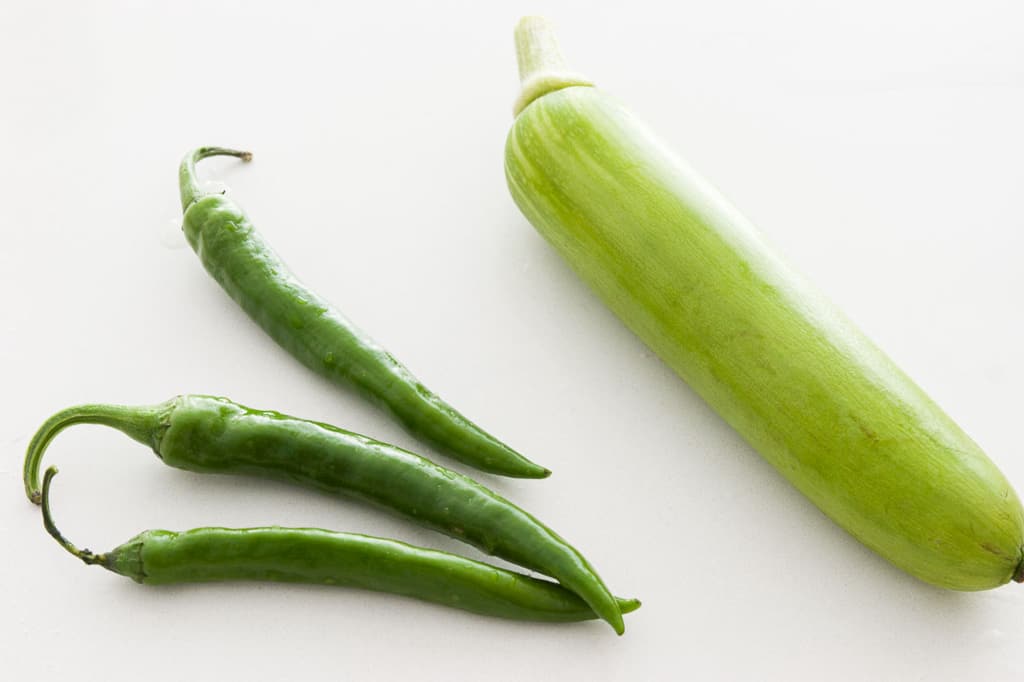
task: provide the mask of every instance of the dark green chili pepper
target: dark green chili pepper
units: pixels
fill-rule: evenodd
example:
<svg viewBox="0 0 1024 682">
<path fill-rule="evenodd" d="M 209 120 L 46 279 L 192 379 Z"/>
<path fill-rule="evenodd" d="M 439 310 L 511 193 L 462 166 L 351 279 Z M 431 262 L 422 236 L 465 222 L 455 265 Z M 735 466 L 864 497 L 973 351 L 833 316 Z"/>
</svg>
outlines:
<svg viewBox="0 0 1024 682">
<path fill-rule="evenodd" d="M 301 284 L 261 238 L 242 210 L 228 196 L 201 192 L 196 179 L 195 162 L 211 156 L 226 155 L 250 161 L 251 153 L 206 146 L 187 154 L 180 166 L 180 189 L 186 238 L 209 273 L 263 330 L 304 365 L 337 384 L 353 387 L 362 395 L 383 408 L 415 436 L 467 464 L 488 472 L 523 478 L 544 478 L 551 472 L 535 464 L 475 425 L 419 382 L 407 368 L 363 333 L 327 302 Z"/>
<path fill-rule="evenodd" d="M 197 472 L 247 474 L 295 483 L 338 495 L 348 495 L 396 512 L 423 525 L 473 545 L 483 551 L 550 576 L 575 593 L 620 634 L 624 630 L 618 604 L 585 558 L 564 540 L 526 512 L 471 479 L 400 448 L 328 425 L 267 411 L 257 411 L 218 397 L 180 396 L 165 403 L 148 407 L 85 405 L 62 410 L 44 423 L 30 442 L 25 461 L 24 478 L 26 492 L 31 500 L 40 502 L 39 471 L 43 453 L 54 436 L 73 423 L 95 423 L 112 427 L 151 447 L 166 465 Z"/>
<path fill-rule="evenodd" d="M 596 615 L 577 595 L 556 584 L 444 552 L 422 548 L 382 538 L 317 529 L 272 527 L 243 529 L 200 528 L 182 532 L 147 530 L 103 555 L 78 549 L 61 534 L 53 522 L 49 504 L 50 485 L 58 469 L 50 466 L 44 474 L 41 498 L 44 527 L 60 545 L 87 564 L 96 564 L 143 584 L 161 584 L 248 580 L 337 585 L 398 594 L 490 616 L 513 619 L 552 622 L 570 622 L 595 619 Z M 641 606 L 636 599 L 617 599 L 622 614 L 632 612 Z"/>
</svg>

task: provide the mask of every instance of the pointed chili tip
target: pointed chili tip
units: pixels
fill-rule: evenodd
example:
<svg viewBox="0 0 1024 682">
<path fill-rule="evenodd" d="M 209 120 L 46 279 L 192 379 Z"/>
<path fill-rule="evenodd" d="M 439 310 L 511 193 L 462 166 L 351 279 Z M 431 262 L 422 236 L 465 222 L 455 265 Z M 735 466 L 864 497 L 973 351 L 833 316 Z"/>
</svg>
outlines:
<svg viewBox="0 0 1024 682">
<path fill-rule="evenodd" d="M 621 613 L 626 614 L 631 613 L 637 610 L 642 606 L 642 602 L 637 598 L 625 599 L 619 598 L 618 601 Z"/>
<path fill-rule="evenodd" d="M 509 476 L 515 478 L 519 478 L 537 480 L 548 478 L 552 473 L 550 469 L 529 462 L 529 468 L 519 467 L 513 470 L 506 468 L 494 471 L 499 475 Z"/>
<path fill-rule="evenodd" d="M 485 472 L 500 476 L 505 476 L 513 478 L 533 480 L 539 480 L 549 478 L 552 473 L 550 469 L 534 464 L 528 461 L 524 463 L 517 463 L 516 466 L 502 466 L 498 467 L 490 466 L 483 466 L 475 463 L 467 459 L 459 459 Z"/>
</svg>

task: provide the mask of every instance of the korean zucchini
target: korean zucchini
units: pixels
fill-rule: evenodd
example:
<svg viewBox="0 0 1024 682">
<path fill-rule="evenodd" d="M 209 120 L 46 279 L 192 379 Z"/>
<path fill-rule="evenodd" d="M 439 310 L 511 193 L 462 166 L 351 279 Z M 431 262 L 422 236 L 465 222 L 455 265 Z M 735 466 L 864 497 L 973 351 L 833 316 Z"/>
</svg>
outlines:
<svg viewBox="0 0 1024 682">
<path fill-rule="evenodd" d="M 787 267 L 746 220 L 626 109 L 563 65 L 552 31 L 543 20 L 527 17 L 517 28 L 516 41 L 523 86 L 506 146 L 505 169 L 511 194 L 524 215 L 614 312 L 786 478 L 838 524 L 895 565 L 932 584 L 957 590 L 980 590 L 1023 579 L 1024 512 L 1011 485 L 987 456 L 933 401 L 814 287 Z"/>
</svg>

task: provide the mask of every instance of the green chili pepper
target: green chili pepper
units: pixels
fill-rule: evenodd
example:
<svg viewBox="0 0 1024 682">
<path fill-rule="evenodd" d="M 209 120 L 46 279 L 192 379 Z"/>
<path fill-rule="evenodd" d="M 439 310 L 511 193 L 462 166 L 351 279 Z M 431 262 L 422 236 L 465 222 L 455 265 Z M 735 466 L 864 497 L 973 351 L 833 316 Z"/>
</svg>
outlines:
<svg viewBox="0 0 1024 682">
<path fill-rule="evenodd" d="M 226 155 L 250 161 L 251 153 L 214 147 L 202 147 L 188 154 L 181 163 L 179 176 L 185 236 L 209 273 L 263 330 L 304 365 L 337 384 L 354 387 L 361 395 L 385 409 L 414 436 L 467 464 L 487 472 L 525 478 L 544 478 L 551 471 L 535 464 L 475 425 L 419 382 L 406 367 L 362 332 L 327 302 L 301 284 L 261 238 L 241 209 L 225 195 L 203 193 L 196 183 L 195 162 L 211 156 Z"/>
<path fill-rule="evenodd" d="M 40 502 L 39 472 L 42 456 L 51 439 L 66 427 L 78 423 L 98 423 L 114 428 L 151 447 L 166 465 L 197 472 L 247 474 L 295 483 L 337 495 L 349 495 L 396 512 L 421 524 L 473 545 L 483 551 L 553 577 L 583 600 L 621 635 L 623 624 L 618 604 L 585 558 L 549 528 L 521 509 L 471 479 L 400 448 L 331 426 L 267 411 L 257 411 L 218 397 L 182 395 L 165 403 L 147 407 L 86 405 L 69 408 L 54 415 L 37 431 L 27 450 L 24 471 L 25 490 L 31 501 Z"/>
<path fill-rule="evenodd" d="M 76 547 L 61 534 L 53 522 L 49 503 L 50 485 L 58 470 L 51 466 L 44 475 L 41 497 L 44 527 L 60 545 L 87 564 L 96 564 L 146 585 L 246 580 L 338 585 L 403 595 L 480 614 L 511 619 L 553 622 L 570 622 L 595 619 L 596 615 L 577 595 L 556 584 L 444 552 L 422 548 L 382 538 L 310 528 L 200 528 L 182 532 L 147 530 L 107 553 L 99 554 Z M 623 614 L 635 611 L 641 605 L 637 599 L 619 599 L 618 604 Z"/>
</svg>

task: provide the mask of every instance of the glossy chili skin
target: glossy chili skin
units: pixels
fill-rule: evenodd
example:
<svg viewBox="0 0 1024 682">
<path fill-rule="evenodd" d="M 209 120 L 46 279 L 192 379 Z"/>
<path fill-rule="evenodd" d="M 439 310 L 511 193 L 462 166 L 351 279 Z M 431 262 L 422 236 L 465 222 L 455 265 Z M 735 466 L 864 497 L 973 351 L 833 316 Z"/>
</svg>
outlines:
<svg viewBox="0 0 1024 682">
<path fill-rule="evenodd" d="M 249 409 L 224 398 L 190 395 L 149 407 L 90 405 L 70 408 L 53 416 L 40 429 L 29 445 L 24 472 L 27 495 L 39 502 L 39 471 L 42 455 L 51 439 L 69 425 L 82 422 L 107 424 L 150 446 L 167 465 L 195 472 L 244 474 L 291 482 L 332 494 L 354 497 L 391 511 L 504 559 L 552 577 L 579 596 L 620 634 L 624 630 L 619 606 L 591 565 L 578 551 L 528 513 L 469 478 L 395 446 L 325 424 L 300 419 L 275 412 Z"/>
<path fill-rule="evenodd" d="M 490 616 L 521 620 L 569 622 L 595 619 L 596 615 L 577 595 L 556 584 L 444 552 L 422 548 L 383 538 L 311 528 L 268 527 L 241 529 L 210 527 L 186 531 L 146 530 L 111 551 L 99 554 L 75 546 L 62 535 L 53 520 L 50 505 L 50 491 L 57 469 L 51 466 L 45 473 L 40 496 L 44 527 L 61 546 L 87 564 L 96 564 L 141 583 L 152 585 L 244 580 L 336 585 L 398 594 Z M 636 599 L 617 599 L 622 613 L 635 611 L 641 605 Z"/>
<path fill-rule="evenodd" d="M 301 363 L 335 383 L 355 388 L 361 395 L 386 410 L 411 434 L 458 460 L 484 471 L 515 477 L 540 478 L 550 475 L 548 470 L 532 462 L 474 424 L 418 381 L 409 370 L 323 299 L 300 283 L 259 235 L 245 214 L 231 199 L 221 194 L 203 194 L 196 181 L 195 162 L 209 156 L 228 155 L 250 160 L 249 153 L 206 146 L 187 155 L 180 166 L 180 182 L 185 236 L 207 271 L 261 328 Z"/>
<path fill-rule="evenodd" d="M 244 580 L 334 585 L 402 595 L 484 615 L 510 619 L 549 622 L 571 622 L 595 619 L 596 615 L 577 595 L 559 585 L 455 555 L 376 537 L 308 528 L 265 527 L 244 529 L 200 528 L 182 532 L 147 530 L 106 554 L 97 562 L 110 570 L 142 583 L 153 585 Z M 640 606 L 636 600 L 619 599 L 620 609 L 626 614 Z"/>
</svg>

